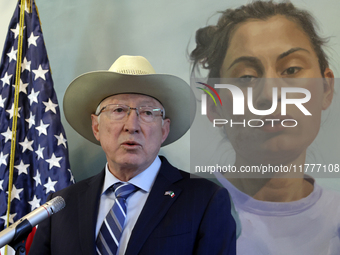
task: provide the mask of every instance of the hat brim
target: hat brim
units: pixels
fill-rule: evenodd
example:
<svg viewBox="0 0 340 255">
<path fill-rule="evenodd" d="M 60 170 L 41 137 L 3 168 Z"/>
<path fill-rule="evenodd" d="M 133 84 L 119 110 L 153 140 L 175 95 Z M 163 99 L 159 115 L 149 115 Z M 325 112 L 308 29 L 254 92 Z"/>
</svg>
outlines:
<svg viewBox="0 0 340 255">
<path fill-rule="evenodd" d="M 96 71 L 83 74 L 71 82 L 66 91 L 64 96 L 63 105 L 65 117 L 71 126 L 81 135 L 93 143 L 100 145 L 94 136 L 92 130 L 91 114 L 94 114 L 97 107 L 102 100 L 112 95 L 130 93 L 147 95 L 156 99 L 164 106 L 166 117 L 171 120 L 169 135 L 162 145 L 164 146 L 174 142 L 184 135 L 190 127 L 192 123 L 194 114 L 196 109 L 196 105 L 193 93 L 189 85 L 183 80 L 173 75 L 161 74 L 137 75 L 130 75 L 107 71 Z"/>
</svg>

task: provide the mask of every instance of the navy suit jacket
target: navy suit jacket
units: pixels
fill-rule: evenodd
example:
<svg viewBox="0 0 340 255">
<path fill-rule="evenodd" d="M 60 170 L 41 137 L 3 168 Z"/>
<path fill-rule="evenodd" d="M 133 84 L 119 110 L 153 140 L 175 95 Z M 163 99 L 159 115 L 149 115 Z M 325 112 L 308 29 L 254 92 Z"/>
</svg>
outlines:
<svg viewBox="0 0 340 255">
<path fill-rule="evenodd" d="M 228 191 L 207 180 L 198 178 L 191 178 L 189 174 L 174 167 L 162 156 L 162 165 L 146 202 L 131 234 L 125 255 L 168 255 L 200 254 L 204 255 L 231 254 L 236 254 L 236 245 L 235 222 L 231 214 L 231 208 Z M 95 255 L 95 230 L 101 191 L 104 179 L 105 170 L 97 175 L 70 186 L 53 194 L 49 197 L 62 196 L 66 203 L 66 207 L 56 214 L 40 223 L 30 250 L 29 255 L 76 255 L 80 254 L 87 255 Z M 167 191 L 173 191 L 176 196 L 163 195 Z"/>
</svg>

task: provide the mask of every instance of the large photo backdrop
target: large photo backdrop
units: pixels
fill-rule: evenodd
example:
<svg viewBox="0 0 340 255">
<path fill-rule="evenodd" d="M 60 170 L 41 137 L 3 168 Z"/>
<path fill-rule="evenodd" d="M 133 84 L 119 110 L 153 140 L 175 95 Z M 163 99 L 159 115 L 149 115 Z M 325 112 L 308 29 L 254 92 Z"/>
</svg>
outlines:
<svg viewBox="0 0 340 255">
<path fill-rule="evenodd" d="M 106 161 L 105 156 L 100 147 L 89 142 L 76 133 L 69 125 L 63 115 L 62 103 L 65 91 L 70 82 L 79 75 L 93 70 L 107 70 L 120 55 L 142 55 L 150 61 L 157 73 L 166 73 L 178 76 L 190 83 L 190 64 L 188 53 L 195 48 L 195 30 L 208 24 L 215 24 L 218 17 L 216 13 L 227 8 L 240 6 L 241 2 L 236 0 L 222 1 L 194 0 L 178 1 L 159 1 L 149 0 L 143 1 L 81 0 L 65 1 L 67 0 L 51 1 L 36 0 L 39 12 L 56 92 L 58 97 L 62 120 L 66 132 L 69 149 L 71 169 L 77 182 L 98 172 L 103 168 Z M 309 10 L 316 18 L 322 36 L 329 37 L 329 42 L 325 52 L 331 57 L 330 64 L 336 77 L 340 77 L 340 27 L 336 25 L 339 21 L 338 12 L 340 8 L 340 2 L 335 0 L 318 1 L 314 0 L 305 1 L 295 0 L 293 3 L 298 7 Z M 166 155 L 177 167 L 189 171 L 190 165 L 190 135 L 186 134 L 183 138 L 171 145 L 161 149 L 161 154 Z M 0 45 L 2 50 L 9 23 L 17 1 L 0 0 Z M 319 180 L 320 185 L 340 191 L 340 182 L 338 178 L 327 178 Z"/>
</svg>

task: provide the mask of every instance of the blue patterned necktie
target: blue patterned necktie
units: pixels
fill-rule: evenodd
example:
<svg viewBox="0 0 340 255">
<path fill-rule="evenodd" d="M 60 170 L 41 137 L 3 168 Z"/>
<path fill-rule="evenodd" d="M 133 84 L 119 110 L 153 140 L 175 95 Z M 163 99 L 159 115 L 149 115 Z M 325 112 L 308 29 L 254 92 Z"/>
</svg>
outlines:
<svg viewBox="0 0 340 255">
<path fill-rule="evenodd" d="M 132 184 L 119 182 L 111 187 L 113 191 L 115 196 L 115 202 L 113 206 L 107 215 L 100 229 L 97 239 L 96 243 L 97 253 L 101 255 L 115 255 L 117 251 L 118 246 L 121 236 L 126 216 L 126 200 L 128 196 L 135 192 L 138 188 Z"/>
</svg>

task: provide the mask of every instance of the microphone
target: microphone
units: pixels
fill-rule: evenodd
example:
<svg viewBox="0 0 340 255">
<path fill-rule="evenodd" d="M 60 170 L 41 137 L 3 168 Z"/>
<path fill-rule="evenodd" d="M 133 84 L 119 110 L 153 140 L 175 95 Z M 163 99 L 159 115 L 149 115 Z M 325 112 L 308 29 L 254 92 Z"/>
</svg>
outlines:
<svg viewBox="0 0 340 255">
<path fill-rule="evenodd" d="M 11 244 L 14 243 L 19 242 L 26 238 L 29 233 L 31 232 L 32 228 L 38 224 L 45 219 L 49 217 L 53 214 L 56 213 L 65 207 L 65 202 L 63 198 L 59 196 L 57 196 L 25 216 L 11 225 L 7 228 L 0 232 L 0 248 L 7 244 Z"/>
</svg>

